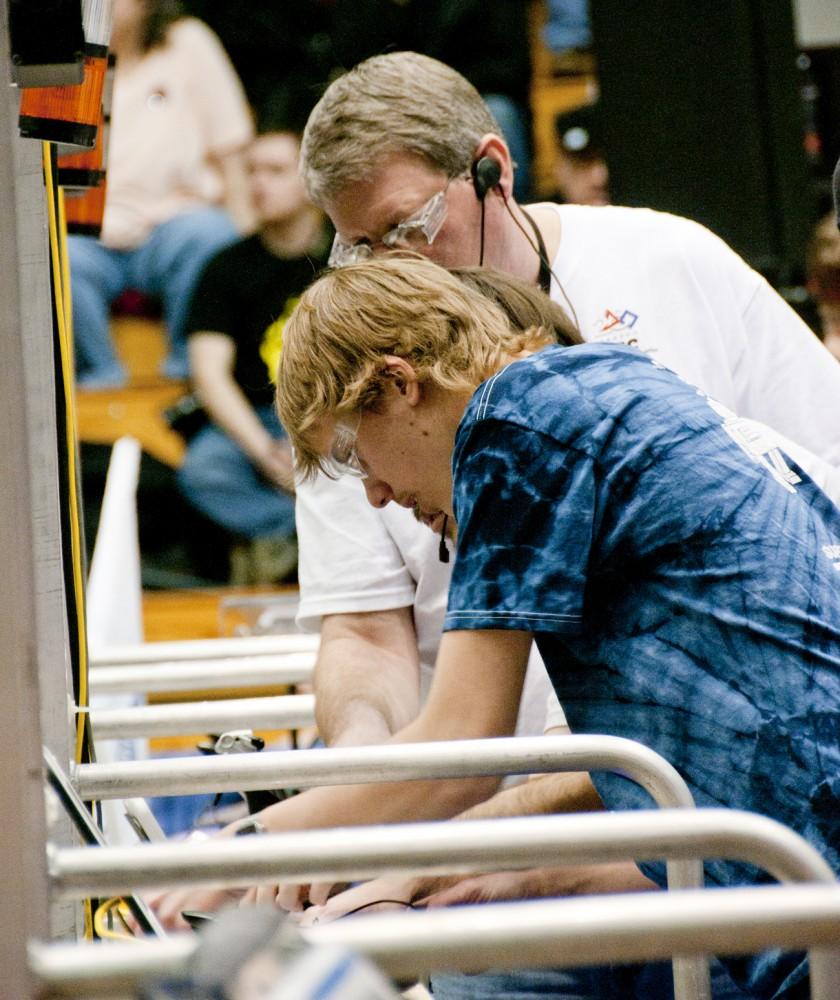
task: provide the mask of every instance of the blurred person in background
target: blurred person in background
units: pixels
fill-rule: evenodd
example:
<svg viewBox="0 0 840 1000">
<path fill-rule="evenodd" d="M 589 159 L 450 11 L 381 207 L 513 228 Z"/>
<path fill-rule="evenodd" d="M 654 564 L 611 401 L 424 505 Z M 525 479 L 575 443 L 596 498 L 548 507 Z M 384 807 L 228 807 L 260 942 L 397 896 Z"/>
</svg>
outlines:
<svg viewBox="0 0 840 1000">
<path fill-rule="evenodd" d="M 172 0 L 114 0 L 111 48 L 117 59 L 112 106 L 105 215 L 100 239 L 73 234 L 69 239 L 77 377 L 80 385 L 95 388 L 117 387 L 125 383 L 125 373 L 116 354 L 109 330 L 110 305 L 128 287 L 161 300 L 170 345 L 164 371 L 171 378 L 184 378 L 188 372 L 184 320 L 195 281 L 209 257 L 250 226 L 251 215 L 246 192 L 242 154 L 254 131 L 243 89 L 217 37 L 201 21 L 183 16 L 180 5 Z"/>
<path fill-rule="evenodd" d="M 840 361 L 840 235 L 835 214 L 831 212 L 822 218 L 813 231 L 808 258 L 808 289 L 816 305 L 819 323 L 818 335 L 828 350 Z"/>
<path fill-rule="evenodd" d="M 221 250 L 209 261 L 198 282 L 186 321 L 192 383 L 211 422 L 191 439 L 177 479 L 182 492 L 192 505 L 243 542 L 232 551 L 232 576 L 240 583 L 271 582 L 285 578 L 296 566 L 292 454 L 273 407 L 273 378 L 283 324 L 302 292 L 326 261 L 331 235 L 322 213 L 308 201 L 298 171 L 300 140 L 305 114 L 298 121 L 276 112 L 266 115 L 246 155 L 251 201 L 257 220 L 257 232 Z"/>
<path fill-rule="evenodd" d="M 556 154 L 553 173 L 557 194 L 556 200 L 565 203 L 588 205 L 606 205 L 610 203 L 609 184 L 609 173 L 600 132 L 597 102 L 559 113 L 555 118 Z"/>
</svg>

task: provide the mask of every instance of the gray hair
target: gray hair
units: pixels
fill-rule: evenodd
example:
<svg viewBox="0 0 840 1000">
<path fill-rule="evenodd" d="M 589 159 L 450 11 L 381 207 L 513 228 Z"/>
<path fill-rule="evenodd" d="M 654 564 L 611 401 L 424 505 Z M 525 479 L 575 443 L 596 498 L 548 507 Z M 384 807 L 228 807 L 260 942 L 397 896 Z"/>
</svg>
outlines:
<svg viewBox="0 0 840 1000">
<path fill-rule="evenodd" d="M 369 176 L 372 164 L 393 153 L 413 153 L 452 178 L 468 170 L 481 137 L 488 133 L 502 134 L 499 125 L 475 88 L 462 75 L 440 61 L 412 52 L 396 52 L 369 58 L 333 82 L 313 110 L 306 125 L 301 146 L 301 171 L 310 199 L 321 207 L 348 185 Z"/>
</svg>

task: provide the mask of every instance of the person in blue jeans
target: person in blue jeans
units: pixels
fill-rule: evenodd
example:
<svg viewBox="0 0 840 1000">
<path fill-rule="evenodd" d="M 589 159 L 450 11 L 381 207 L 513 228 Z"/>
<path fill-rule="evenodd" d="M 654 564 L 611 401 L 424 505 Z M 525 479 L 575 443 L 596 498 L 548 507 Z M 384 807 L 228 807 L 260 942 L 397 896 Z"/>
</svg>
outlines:
<svg viewBox="0 0 840 1000">
<path fill-rule="evenodd" d="M 308 202 L 298 172 L 300 134 L 278 123 L 266 123 L 245 154 L 251 195 L 259 231 L 222 250 L 207 263 L 197 285 L 185 323 L 193 384 L 211 421 L 192 438 L 178 473 L 178 485 L 189 502 L 239 539 L 295 540 L 294 489 L 290 448 L 273 406 L 274 387 L 271 375 L 276 364 L 275 338 L 282 336 L 282 325 L 301 293 L 325 261 L 330 239 L 321 213 Z M 289 560 L 281 559 L 275 572 L 283 576 L 281 563 L 288 561 L 287 572 L 295 566 L 296 549 L 288 546 Z"/>
<path fill-rule="evenodd" d="M 573 732 L 595 732 L 640 740 L 678 768 L 698 805 L 745 809 L 766 814 L 801 834 L 840 872 L 840 586 L 840 511 L 788 454 L 769 428 L 740 418 L 635 348 L 611 343 L 556 346 L 544 328 L 513 329 L 500 309 L 435 264 L 420 259 L 379 258 L 330 272 L 309 288 L 285 328 L 278 378 L 277 408 L 295 449 L 298 472 L 359 475 L 372 505 L 401 504 L 438 532 L 453 518 L 457 524 L 457 545 L 445 626 L 431 692 L 419 715 L 393 739 L 397 743 L 505 735 L 512 729 L 530 641 L 535 639 Z M 362 813 L 370 823 L 400 817 L 441 818 L 441 808 L 421 781 L 387 785 L 387 800 L 374 787 L 330 788 L 320 824 L 339 825 Z M 755 1000 L 789 1000 L 807 995 L 808 963 L 802 954 L 773 952 L 723 963 L 739 989 Z M 644 808 L 650 802 L 644 790 L 617 774 L 591 776 L 606 809 Z M 708 886 L 756 885 L 771 878 L 740 862 L 709 860 L 704 867 Z M 643 863 L 638 876 L 664 887 L 664 864 Z M 271 807 L 260 815 L 270 830 L 277 810 L 284 824 L 294 823 L 293 808 Z"/>
<path fill-rule="evenodd" d="M 188 369 L 184 324 L 192 290 L 207 260 L 251 224 L 250 212 L 245 199 L 242 154 L 254 131 L 243 89 L 217 37 L 201 20 L 181 16 L 179 6 L 162 0 L 115 0 L 110 48 L 117 57 L 108 148 L 106 200 L 101 236 L 72 234 L 68 241 L 73 307 L 73 324 L 78 384 L 92 389 L 123 386 L 126 377 L 108 331 L 111 304 L 125 289 L 133 288 L 161 301 L 170 347 L 163 371 L 171 378 L 185 378 Z"/>
</svg>

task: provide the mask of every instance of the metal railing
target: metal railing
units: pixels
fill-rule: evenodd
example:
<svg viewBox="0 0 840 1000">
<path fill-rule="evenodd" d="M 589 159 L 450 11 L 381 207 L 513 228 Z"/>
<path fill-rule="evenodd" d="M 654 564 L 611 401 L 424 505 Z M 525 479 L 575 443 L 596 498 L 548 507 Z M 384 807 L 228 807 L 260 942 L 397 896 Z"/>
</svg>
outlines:
<svg viewBox="0 0 840 1000">
<path fill-rule="evenodd" d="M 640 743 L 611 736 L 557 736 L 359 747 L 212 757 L 129 762 L 107 765 L 80 765 L 71 774 L 81 797 L 92 800 L 138 796 L 187 794 L 206 791 L 243 791 L 292 787 L 301 789 L 320 785 L 578 771 L 611 770 L 625 775 L 643 786 L 661 808 L 694 808 L 693 797 L 680 775 L 665 759 Z M 679 997 L 706 1000 L 709 996 L 708 965 L 701 957 L 675 958 L 675 979 Z M 671 888 L 700 887 L 703 883 L 702 862 L 694 859 L 668 862 L 668 881 Z"/>
<path fill-rule="evenodd" d="M 167 660 L 151 663 L 92 666 L 89 671 L 90 690 L 95 694 L 146 693 L 152 692 L 163 693 L 185 691 L 225 689 L 262 685 L 286 686 L 311 681 L 316 657 L 315 651 L 303 651 L 294 653 L 255 655 L 194 660 Z"/>
<path fill-rule="evenodd" d="M 368 955 L 394 978 L 409 980 L 447 969 L 474 972 L 484 969 L 598 965 L 610 962 L 639 962 L 665 959 L 675 954 L 698 952 L 740 956 L 769 948 L 811 949 L 812 958 L 834 952 L 840 943 L 840 886 L 784 886 L 686 891 L 662 894 L 648 893 L 473 906 L 464 920 L 464 909 L 378 914 L 310 928 L 302 933 L 311 944 L 338 944 Z M 118 989 L 131 989 L 142 977 L 183 974 L 197 945 L 194 935 L 184 935 L 145 943 L 142 949 L 133 944 L 81 945 L 31 943 L 31 967 L 46 997 L 113 996 Z M 812 1000 L 834 998 L 836 979 L 825 981 L 818 969 L 811 968 Z"/>
<path fill-rule="evenodd" d="M 191 702 L 112 709 L 90 709 L 89 714 L 94 739 L 99 740 L 221 732 L 238 728 L 281 730 L 314 725 L 315 695 L 288 695 L 284 696 Z"/>
<path fill-rule="evenodd" d="M 285 654 L 296 652 L 316 652 L 320 644 L 320 635 L 303 633 L 265 636 L 207 639 L 115 645 L 91 650 L 90 666 L 111 666 L 168 662 Z"/>
</svg>

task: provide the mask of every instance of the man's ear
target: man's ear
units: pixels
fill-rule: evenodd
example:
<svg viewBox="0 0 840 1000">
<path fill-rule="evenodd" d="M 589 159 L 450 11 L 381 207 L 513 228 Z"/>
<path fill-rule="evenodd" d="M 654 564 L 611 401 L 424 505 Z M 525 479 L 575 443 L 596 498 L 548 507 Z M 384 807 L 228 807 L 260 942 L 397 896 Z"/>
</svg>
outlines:
<svg viewBox="0 0 840 1000">
<path fill-rule="evenodd" d="M 385 374 L 398 393 L 405 398 L 406 402 L 411 406 L 416 406 L 422 397 L 422 387 L 414 368 L 405 358 L 389 355 L 384 357 Z"/>
<path fill-rule="evenodd" d="M 486 133 L 479 141 L 474 153 L 474 161 L 476 162 L 484 157 L 488 157 L 498 164 L 500 171 L 500 178 L 493 190 L 501 190 L 506 200 L 512 196 L 513 189 L 514 171 L 513 163 L 507 145 L 502 137 L 494 133 Z"/>
</svg>

